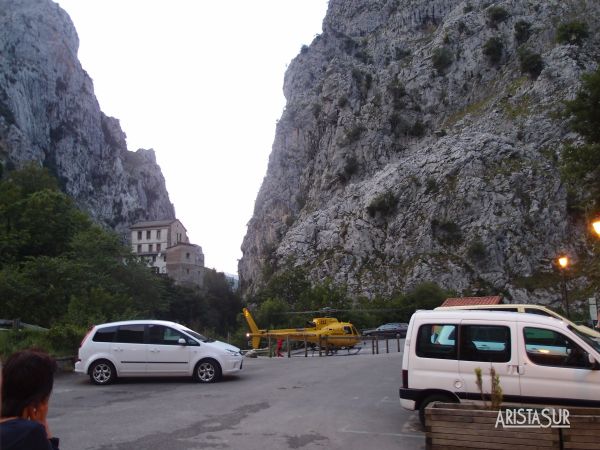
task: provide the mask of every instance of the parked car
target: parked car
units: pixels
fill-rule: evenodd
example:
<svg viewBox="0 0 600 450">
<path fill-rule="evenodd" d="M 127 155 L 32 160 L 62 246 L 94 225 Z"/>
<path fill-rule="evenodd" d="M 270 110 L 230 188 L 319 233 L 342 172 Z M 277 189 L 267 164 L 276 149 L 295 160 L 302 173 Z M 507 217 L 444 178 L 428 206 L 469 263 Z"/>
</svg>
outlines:
<svg viewBox="0 0 600 450">
<path fill-rule="evenodd" d="M 362 334 L 366 336 L 372 336 L 393 337 L 400 336 L 402 339 L 406 336 L 408 325 L 407 323 L 386 323 L 374 329 L 364 330 Z"/>
<path fill-rule="evenodd" d="M 596 330 L 584 325 L 580 325 L 576 324 L 547 307 L 542 305 L 530 304 L 498 304 L 494 305 L 467 305 L 440 307 L 434 308 L 437 310 L 454 310 L 458 309 L 467 310 L 481 310 L 498 311 L 515 312 L 537 314 L 550 317 L 555 317 L 576 328 L 581 332 L 590 336 L 600 341 L 600 331 Z"/>
<path fill-rule="evenodd" d="M 84 338 L 80 346 L 74 372 L 88 374 L 93 384 L 104 385 L 113 382 L 117 377 L 146 376 L 192 376 L 197 382 L 208 383 L 219 380 L 223 374 L 231 374 L 241 371 L 243 363 L 243 356 L 239 348 L 206 337 L 182 325 L 173 322 L 153 320 L 139 320 L 108 323 L 94 326 Z"/>
<path fill-rule="evenodd" d="M 476 368 L 482 369 L 483 385 L 487 391 L 491 385 L 490 370 L 492 366 L 499 375 L 505 406 L 526 404 L 600 407 L 600 343 L 568 322 L 539 314 L 451 309 L 428 311 L 417 311 L 411 318 L 405 343 L 402 366 L 402 382 L 399 394 L 403 408 L 419 411 L 419 419 L 424 423 L 425 407 L 434 401 L 459 402 L 465 400 L 481 402 L 481 393 L 477 385 Z"/>
</svg>

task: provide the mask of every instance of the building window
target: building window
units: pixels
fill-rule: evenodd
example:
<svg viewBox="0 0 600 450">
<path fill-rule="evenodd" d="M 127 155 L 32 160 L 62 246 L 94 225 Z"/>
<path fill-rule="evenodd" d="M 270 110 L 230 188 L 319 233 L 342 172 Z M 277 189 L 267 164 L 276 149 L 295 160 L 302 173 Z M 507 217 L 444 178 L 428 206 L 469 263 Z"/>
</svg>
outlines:
<svg viewBox="0 0 600 450">
<path fill-rule="evenodd" d="M 186 259 L 189 259 L 190 257 L 190 253 L 186 253 Z"/>
<path fill-rule="evenodd" d="M 151 239 L 151 230 L 147 230 L 146 233 L 146 238 L 147 240 Z"/>
<path fill-rule="evenodd" d="M 142 231 L 138 231 L 137 234 L 137 240 L 140 241 L 142 240 Z"/>
<path fill-rule="evenodd" d="M 148 250 L 149 252 L 153 252 L 153 244 L 149 244 L 148 246 Z"/>
<path fill-rule="evenodd" d="M 160 229 L 156 231 L 156 237 L 157 239 L 161 239 L 161 231 Z"/>
<path fill-rule="evenodd" d="M 142 246 L 143 245 L 139 244 L 137 246 L 137 253 L 142 253 Z"/>
<path fill-rule="evenodd" d="M 152 259 L 153 263 L 157 262 L 156 261 L 156 256 L 153 256 Z"/>
<path fill-rule="evenodd" d="M 161 251 L 161 244 L 159 243 L 157 243 L 156 247 L 156 251 L 159 252 Z"/>
<path fill-rule="evenodd" d="M 186 273 L 189 274 L 189 269 L 186 269 Z"/>
<path fill-rule="evenodd" d="M 167 256 L 165 253 L 163 256 L 163 259 L 166 263 L 167 257 Z"/>
</svg>

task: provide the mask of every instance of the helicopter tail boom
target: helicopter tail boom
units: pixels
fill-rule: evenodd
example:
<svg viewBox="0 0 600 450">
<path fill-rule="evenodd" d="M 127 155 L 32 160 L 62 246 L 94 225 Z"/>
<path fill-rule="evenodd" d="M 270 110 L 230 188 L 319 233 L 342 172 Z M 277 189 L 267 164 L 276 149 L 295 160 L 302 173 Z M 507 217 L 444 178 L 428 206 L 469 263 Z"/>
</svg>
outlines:
<svg viewBox="0 0 600 450">
<path fill-rule="evenodd" d="M 253 335 L 251 339 L 253 349 L 258 349 L 260 346 L 260 336 L 257 335 L 261 332 L 260 331 L 253 318 L 251 314 L 247 308 L 244 308 L 243 311 L 244 316 L 247 322 L 251 332 Z"/>
</svg>

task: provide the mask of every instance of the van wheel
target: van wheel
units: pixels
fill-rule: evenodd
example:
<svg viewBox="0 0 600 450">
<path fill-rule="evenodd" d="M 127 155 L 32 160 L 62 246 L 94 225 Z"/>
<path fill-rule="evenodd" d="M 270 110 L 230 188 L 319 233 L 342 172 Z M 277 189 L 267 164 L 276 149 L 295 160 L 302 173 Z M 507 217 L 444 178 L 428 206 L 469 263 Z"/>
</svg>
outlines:
<svg viewBox="0 0 600 450">
<path fill-rule="evenodd" d="M 89 371 L 89 375 L 92 382 L 97 385 L 104 385 L 112 383 L 116 378 L 116 372 L 115 368 L 111 362 L 104 360 L 98 360 L 92 364 Z"/>
<path fill-rule="evenodd" d="M 437 402 L 456 403 L 456 399 L 444 394 L 439 393 L 437 394 L 432 394 L 428 396 L 420 403 L 419 412 L 419 420 L 423 427 L 425 427 L 425 410 L 428 405 L 432 403 Z"/>
<path fill-rule="evenodd" d="M 220 379 L 222 373 L 221 368 L 218 362 L 212 359 L 205 359 L 198 362 L 194 370 L 194 379 L 201 383 L 211 383 L 216 381 Z"/>
</svg>

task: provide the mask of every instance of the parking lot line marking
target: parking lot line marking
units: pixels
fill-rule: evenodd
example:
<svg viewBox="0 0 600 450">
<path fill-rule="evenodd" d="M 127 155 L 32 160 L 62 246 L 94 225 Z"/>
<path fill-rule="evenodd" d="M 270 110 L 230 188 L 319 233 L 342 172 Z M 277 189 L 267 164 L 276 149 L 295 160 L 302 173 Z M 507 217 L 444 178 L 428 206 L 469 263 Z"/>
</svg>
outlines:
<svg viewBox="0 0 600 450">
<path fill-rule="evenodd" d="M 418 435 L 420 434 L 397 433 L 373 432 L 369 431 L 357 430 L 349 430 L 347 425 L 338 431 L 344 433 L 351 433 L 356 434 L 373 435 L 386 436 L 403 437 L 412 438 L 425 439 L 425 434 Z"/>
</svg>

